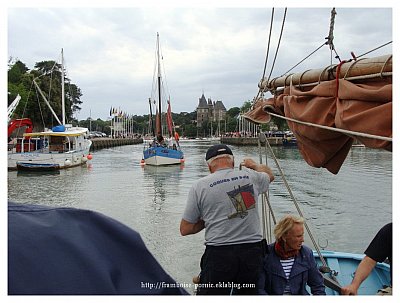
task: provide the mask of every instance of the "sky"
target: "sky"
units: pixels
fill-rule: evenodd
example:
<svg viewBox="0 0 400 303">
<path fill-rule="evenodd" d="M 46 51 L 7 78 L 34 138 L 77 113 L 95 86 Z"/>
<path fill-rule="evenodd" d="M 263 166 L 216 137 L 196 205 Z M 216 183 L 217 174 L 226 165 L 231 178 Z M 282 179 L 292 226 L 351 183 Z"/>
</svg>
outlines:
<svg viewBox="0 0 400 303">
<path fill-rule="evenodd" d="M 60 7 L 45 1 L 30 1 L 25 5 L 16 5 L 19 1 L 7 5 L 7 58 L 17 59 L 26 64 L 29 69 L 33 69 L 36 62 L 51 60 L 60 60 L 61 49 L 64 49 L 65 64 L 69 79 L 82 90 L 82 110 L 74 116 L 81 121 L 90 116 L 94 119 L 107 119 L 112 106 L 128 114 L 137 115 L 148 114 L 148 98 L 154 96 L 153 80 L 155 63 L 156 37 L 159 32 L 162 56 L 163 80 L 172 104 L 172 112 L 194 112 L 202 94 L 214 101 L 221 100 L 227 109 L 242 106 L 245 101 L 252 100 L 257 95 L 259 82 L 262 77 L 265 61 L 272 9 L 265 1 L 248 2 L 244 5 L 214 7 L 209 5 L 187 6 L 174 5 L 170 7 L 164 4 L 157 8 L 151 0 L 149 5 L 132 7 L 125 2 L 116 1 L 112 6 L 97 1 L 96 6 L 73 1 L 68 5 Z M 347 8 L 336 6 L 336 14 L 334 29 L 334 45 L 341 59 L 351 59 L 350 51 L 359 55 L 392 40 L 392 7 L 386 4 L 385 8 Z M 300 8 L 288 7 L 282 38 L 272 77 L 280 76 L 326 41 L 329 29 L 332 6 L 318 8 L 311 6 Z M 332 56 L 328 45 L 324 47 L 291 72 L 301 72 L 308 69 L 321 68 L 331 64 Z M 267 72 L 270 72 L 280 32 L 284 10 L 281 6 L 275 10 Z M 393 44 L 367 55 L 371 57 L 392 53 Z M 333 58 L 333 63 L 338 63 L 337 59 Z"/>
</svg>

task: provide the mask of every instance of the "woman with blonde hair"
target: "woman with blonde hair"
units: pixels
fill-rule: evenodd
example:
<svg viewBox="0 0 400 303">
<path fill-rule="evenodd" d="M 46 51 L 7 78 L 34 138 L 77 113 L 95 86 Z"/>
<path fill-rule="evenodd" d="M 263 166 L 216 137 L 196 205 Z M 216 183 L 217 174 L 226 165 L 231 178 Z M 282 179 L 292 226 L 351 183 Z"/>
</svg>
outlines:
<svg viewBox="0 0 400 303">
<path fill-rule="evenodd" d="M 305 285 L 309 285 L 312 295 L 325 295 L 325 287 L 323 283 L 323 278 L 317 267 L 312 250 L 303 244 L 304 240 L 304 219 L 293 215 L 287 215 L 279 221 L 274 230 L 276 241 L 268 246 L 267 253 L 264 259 L 263 275 L 261 281 L 262 292 L 271 295 L 309 295 Z"/>
</svg>

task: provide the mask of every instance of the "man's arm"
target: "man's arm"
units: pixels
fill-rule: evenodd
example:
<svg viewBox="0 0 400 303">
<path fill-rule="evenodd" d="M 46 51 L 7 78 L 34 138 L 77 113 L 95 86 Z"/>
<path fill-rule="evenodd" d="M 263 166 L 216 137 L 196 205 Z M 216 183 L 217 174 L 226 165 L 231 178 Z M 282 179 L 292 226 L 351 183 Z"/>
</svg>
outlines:
<svg viewBox="0 0 400 303">
<path fill-rule="evenodd" d="M 205 225 L 204 221 L 201 219 L 200 219 L 195 223 L 191 223 L 183 219 L 181 221 L 180 228 L 180 232 L 182 236 L 190 235 L 191 234 L 195 234 L 199 232 L 204 229 Z"/>
<path fill-rule="evenodd" d="M 342 288 L 342 292 L 341 290 L 342 295 L 357 295 L 358 289 L 363 281 L 367 278 L 375 266 L 377 262 L 371 258 L 367 256 L 365 256 L 357 268 L 355 275 L 351 284 L 346 286 Z"/>
<path fill-rule="evenodd" d="M 268 174 L 270 179 L 270 182 L 274 181 L 274 177 L 275 178 L 271 169 L 267 165 L 263 164 L 258 164 L 253 160 L 249 158 L 245 158 L 241 164 L 241 165 L 259 172 L 264 172 Z"/>
</svg>

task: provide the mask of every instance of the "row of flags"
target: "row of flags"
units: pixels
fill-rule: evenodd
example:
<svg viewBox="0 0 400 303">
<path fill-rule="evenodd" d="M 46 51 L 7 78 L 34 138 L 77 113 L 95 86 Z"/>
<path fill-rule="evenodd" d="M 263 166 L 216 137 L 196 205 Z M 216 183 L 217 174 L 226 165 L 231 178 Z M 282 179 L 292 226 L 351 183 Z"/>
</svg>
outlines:
<svg viewBox="0 0 400 303">
<path fill-rule="evenodd" d="M 109 116 L 112 118 L 116 117 L 121 118 L 125 118 L 129 119 L 130 118 L 134 116 L 132 115 L 130 115 L 125 112 L 123 112 L 119 107 L 119 109 L 112 107 L 110 109 Z"/>
<path fill-rule="evenodd" d="M 176 141 L 179 141 L 179 134 L 175 131 L 175 126 L 172 120 L 172 114 L 170 101 L 169 100 L 167 101 L 168 105 L 168 106 L 166 114 L 166 122 L 169 135 L 175 137 Z M 120 108 L 111 107 L 110 110 L 109 115 L 114 123 L 114 121 L 116 122 L 114 118 L 120 118 L 124 121 L 120 121 L 122 122 L 129 120 L 134 116 L 130 115 L 125 112 L 123 112 Z M 156 129 L 161 131 L 161 125 L 157 125 L 159 123 L 159 119 L 156 119 Z M 158 116 L 158 110 L 156 107 L 156 116 Z M 113 131 L 116 132 L 116 130 Z"/>
</svg>

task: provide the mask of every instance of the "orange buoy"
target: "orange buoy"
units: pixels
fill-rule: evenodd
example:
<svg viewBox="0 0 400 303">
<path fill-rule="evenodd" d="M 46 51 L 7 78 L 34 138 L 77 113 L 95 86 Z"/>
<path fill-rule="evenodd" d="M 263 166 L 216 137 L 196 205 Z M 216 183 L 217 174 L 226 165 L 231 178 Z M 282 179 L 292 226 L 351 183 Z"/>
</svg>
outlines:
<svg viewBox="0 0 400 303">
<path fill-rule="evenodd" d="M 87 158 L 88 160 L 92 160 L 93 156 L 90 154 L 88 154 Z"/>
</svg>

